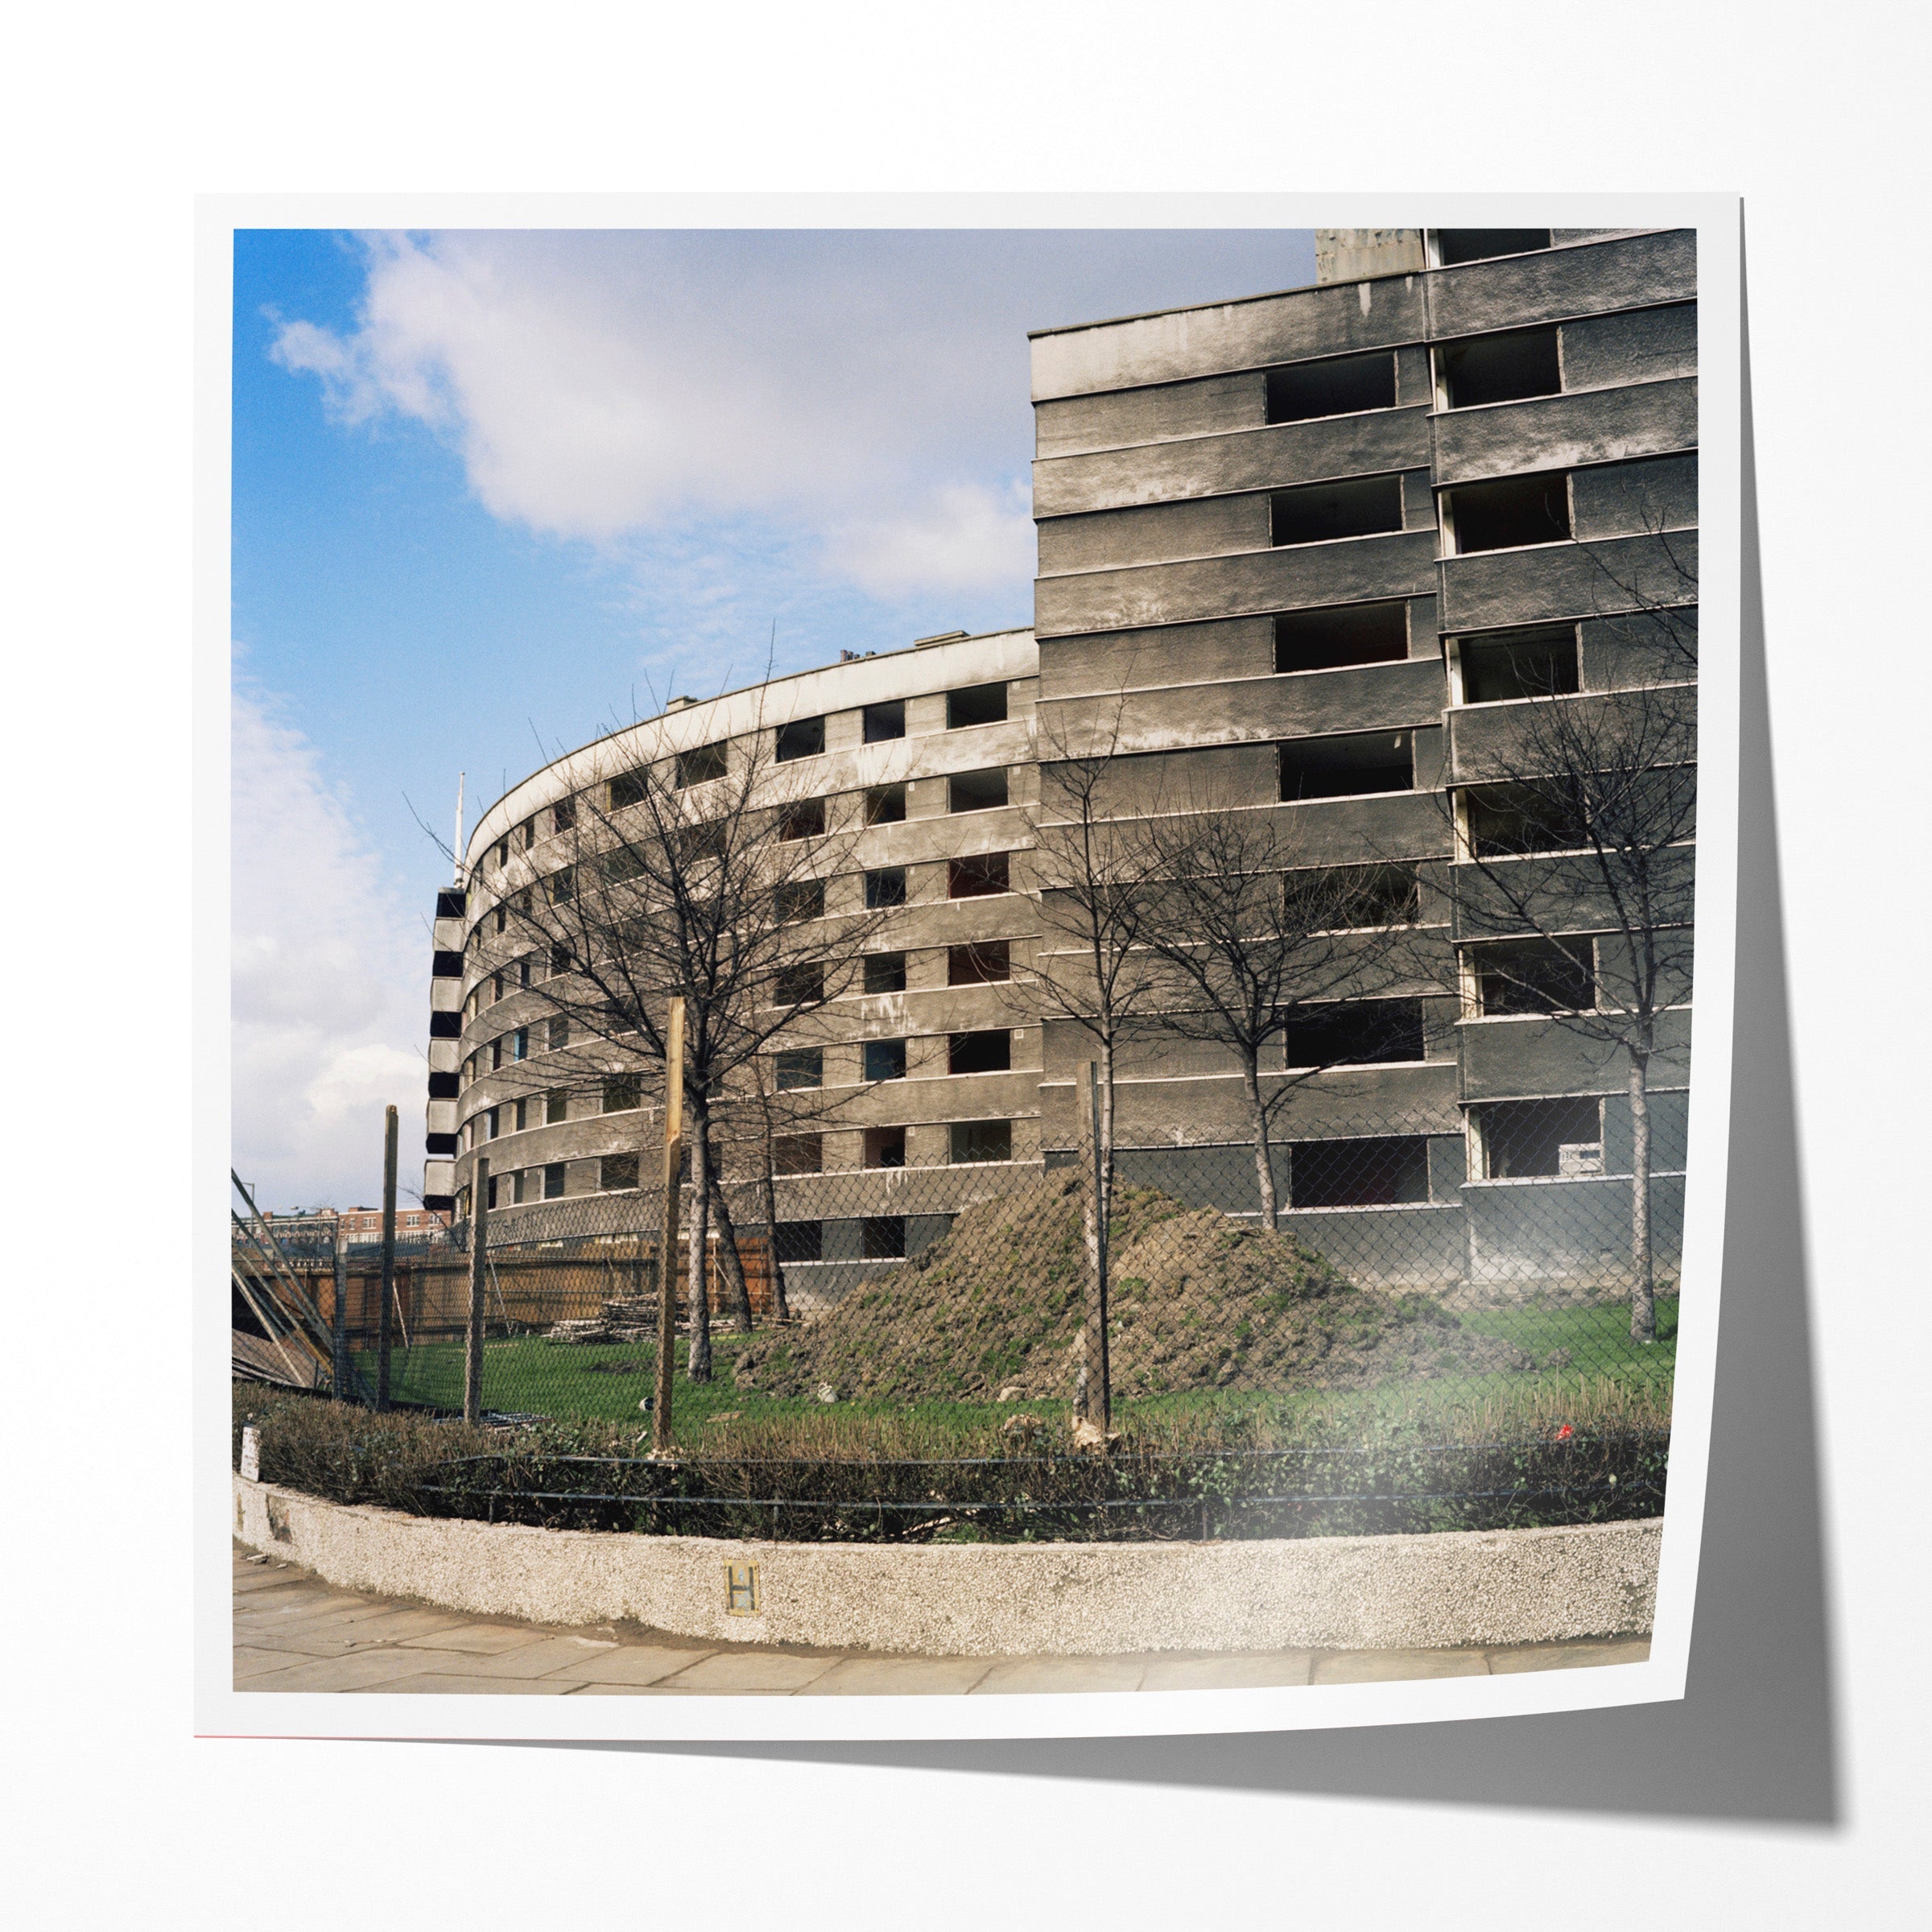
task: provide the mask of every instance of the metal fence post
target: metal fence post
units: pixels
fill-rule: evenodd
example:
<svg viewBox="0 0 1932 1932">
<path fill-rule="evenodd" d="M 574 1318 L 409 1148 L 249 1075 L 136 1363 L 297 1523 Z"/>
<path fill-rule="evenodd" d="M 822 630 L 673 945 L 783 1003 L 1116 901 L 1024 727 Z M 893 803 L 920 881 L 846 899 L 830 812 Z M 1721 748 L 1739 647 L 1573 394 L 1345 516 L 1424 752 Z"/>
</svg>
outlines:
<svg viewBox="0 0 1932 1932">
<path fill-rule="evenodd" d="M 671 1453 L 677 1268 L 675 1263 L 681 1154 L 685 1002 L 682 997 L 671 999 L 667 1027 L 663 1152 L 663 1209 L 658 1259 L 658 1332 L 653 1437 L 654 1452 Z"/>
<path fill-rule="evenodd" d="M 348 1398 L 349 1380 L 347 1314 L 347 1262 L 346 1244 L 341 1217 L 338 1215 L 335 1220 L 332 1244 L 333 1304 L 332 1311 L 332 1382 L 334 1398 L 339 1401 Z"/>
<path fill-rule="evenodd" d="M 390 1406 L 392 1307 L 395 1271 L 395 1223 L 398 1161 L 398 1109 L 392 1104 L 385 1109 L 385 1133 L 380 1261 L 380 1298 L 378 1327 L 377 1410 L 386 1413 Z"/>
<path fill-rule="evenodd" d="M 490 1181 L 489 1158 L 479 1155 L 473 1177 L 469 1311 L 465 1338 L 464 1422 L 473 1426 L 480 1421 L 483 1357 L 483 1329 L 487 1271 L 487 1241 Z"/>
<path fill-rule="evenodd" d="M 1089 1124 L 1092 1157 L 1092 1170 L 1096 1231 L 1095 1262 L 1099 1359 L 1100 1425 L 1104 1437 L 1111 1429 L 1111 1390 L 1108 1318 L 1108 1194 L 1104 1184 L 1105 1158 L 1102 1139 L 1100 1107 L 1096 1064 L 1088 1062 L 1087 1072 Z"/>
</svg>

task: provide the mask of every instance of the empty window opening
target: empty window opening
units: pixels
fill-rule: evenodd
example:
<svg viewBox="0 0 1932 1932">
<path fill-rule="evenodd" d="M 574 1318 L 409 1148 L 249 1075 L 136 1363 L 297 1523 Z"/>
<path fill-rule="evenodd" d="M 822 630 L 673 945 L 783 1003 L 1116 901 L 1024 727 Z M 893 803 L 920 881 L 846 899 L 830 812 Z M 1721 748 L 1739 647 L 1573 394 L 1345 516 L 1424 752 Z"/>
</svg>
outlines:
<svg viewBox="0 0 1932 1932">
<path fill-rule="evenodd" d="M 902 952 L 868 954 L 863 962 L 863 991 L 868 994 L 903 993 L 906 985 L 906 956 Z"/>
<path fill-rule="evenodd" d="M 1009 1162 L 1012 1158 L 1012 1123 L 1008 1120 L 952 1123 L 950 1131 L 950 1159 L 952 1164 Z"/>
<path fill-rule="evenodd" d="M 1460 485 L 1444 495 L 1455 555 L 1464 555 L 1546 544 L 1567 539 L 1572 534 L 1566 478 L 1561 472 Z"/>
<path fill-rule="evenodd" d="M 1546 250 L 1551 246 L 1550 229 L 1469 229 L 1433 230 L 1435 261 L 1438 266 L 1446 266 Z"/>
<path fill-rule="evenodd" d="M 815 1047 L 783 1051 L 775 1055 L 774 1080 L 776 1088 L 780 1091 L 817 1088 L 823 1085 L 823 1050 Z"/>
<path fill-rule="evenodd" d="M 528 1125 L 527 1098 L 519 1098 L 515 1103 L 514 1121 L 514 1130 L 518 1132 L 524 1131 Z"/>
<path fill-rule="evenodd" d="M 1413 733 L 1352 733 L 1286 743 L 1279 746 L 1281 798 L 1291 801 L 1414 790 Z"/>
<path fill-rule="evenodd" d="M 528 851 L 536 841 L 535 819 L 533 816 L 524 820 L 518 828 L 520 849 Z"/>
<path fill-rule="evenodd" d="M 506 1177 L 493 1174 L 489 1177 L 486 1191 L 487 1204 L 492 1211 L 499 1206 L 499 1191 L 503 1181 Z"/>
<path fill-rule="evenodd" d="M 729 846 L 729 826 L 726 821 L 720 819 L 679 825 L 674 829 L 669 844 L 678 864 L 687 868 L 698 867 L 708 861 L 722 861 Z"/>
<path fill-rule="evenodd" d="M 1566 940 L 1540 939 L 1482 945 L 1472 951 L 1479 1011 L 1484 1016 L 1591 1011 L 1596 1005 L 1593 943 L 1586 938 Z"/>
<path fill-rule="evenodd" d="M 506 1052 L 506 1036 L 499 1035 L 491 1042 L 490 1047 L 490 1066 L 493 1071 L 499 1069 L 503 1066 Z"/>
<path fill-rule="evenodd" d="M 1294 1208 L 1370 1207 L 1424 1202 L 1428 1199 L 1428 1144 L 1426 1136 L 1368 1137 L 1294 1142 L 1290 1150 L 1290 1204 Z"/>
<path fill-rule="evenodd" d="M 565 1193 L 566 1164 L 562 1162 L 546 1164 L 543 1171 L 543 1195 L 546 1200 L 562 1198 Z"/>
<path fill-rule="evenodd" d="M 824 1166 L 824 1144 L 822 1133 L 775 1136 L 773 1143 L 773 1165 L 774 1172 L 780 1176 L 822 1173 Z"/>
<path fill-rule="evenodd" d="M 530 1030 L 526 1027 L 518 1029 L 512 1037 L 513 1059 L 521 1062 L 529 1057 L 530 1041 Z"/>
<path fill-rule="evenodd" d="M 551 1051 L 559 1051 L 568 1046 L 571 1034 L 571 1022 L 567 1015 L 556 1015 L 551 1018 L 547 1022 L 547 1044 Z"/>
<path fill-rule="evenodd" d="M 553 904 L 564 905 L 573 903 L 575 896 L 575 868 L 567 866 L 551 875 L 548 881 L 549 895 Z"/>
<path fill-rule="evenodd" d="M 622 883 L 635 880 L 644 873 L 646 868 L 644 858 L 638 848 L 625 844 L 601 855 L 598 861 L 599 872 L 605 883 Z"/>
<path fill-rule="evenodd" d="M 1463 795 L 1464 823 L 1469 850 L 1476 859 L 1487 859 L 1574 849 L 1583 840 L 1581 830 L 1571 825 L 1559 802 L 1524 786 L 1502 786 L 1471 791 Z"/>
<path fill-rule="evenodd" d="M 1005 982 L 1011 980 L 1010 943 L 1005 939 L 974 942 L 948 947 L 947 984 L 952 986 Z"/>
<path fill-rule="evenodd" d="M 494 910 L 494 931 L 500 935 L 506 931 L 507 921 L 507 906 L 500 903 Z"/>
<path fill-rule="evenodd" d="M 1271 543 L 1275 547 L 1307 544 L 1402 530 L 1403 527 L 1403 491 L 1401 475 L 1393 474 L 1313 485 L 1274 493 L 1270 497 Z"/>
<path fill-rule="evenodd" d="M 906 1043 L 903 1038 L 869 1040 L 864 1042 L 862 1051 L 862 1079 L 868 1084 L 902 1080 L 906 1076 Z"/>
<path fill-rule="evenodd" d="M 1008 772 L 1003 768 L 953 774 L 949 780 L 949 811 L 956 814 L 992 809 L 1006 805 L 1009 799 Z"/>
<path fill-rule="evenodd" d="M 1425 1058 L 1422 1009 L 1420 1000 L 1378 1000 L 1340 1003 L 1325 1008 L 1305 1009 L 1293 1015 L 1283 1031 L 1286 1065 L 1290 1068 L 1419 1061 Z"/>
<path fill-rule="evenodd" d="M 826 827 L 825 802 L 822 798 L 795 802 L 781 810 L 778 836 L 781 841 L 792 841 L 824 836 Z"/>
<path fill-rule="evenodd" d="M 1010 1071 L 1011 1063 L 1011 1031 L 1002 1029 L 952 1034 L 949 1037 L 948 1071 L 950 1075 L 972 1075 Z"/>
<path fill-rule="evenodd" d="M 1397 863 L 1345 867 L 1284 874 L 1289 918 L 1331 931 L 1379 928 L 1414 924 L 1419 918 L 1419 878 L 1414 865 Z"/>
<path fill-rule="evenodd" d="M 642 1086 L 641 1076 L 634 1073 L 607 1075 L 603 1080 L 601 1092 L 601 1110 L 605 1113 L 635 1110 L 642 1105 Z"/>
<path fill-rule="evenodd" d="M 510 852 L 510 841 L 507 834 L 497 840 L 494 851 L 495 862 L 499 868 L 506 865 Z"/>
<path fill-rule="evenodd" d="M 564 800 L 558 803 L 551 807 L 552 832 L 561 835 L 575 828 L 576 823 L 576 807 L 573 800 Z"/>
<path fill-rule="evenodd" d="M 526 956 L 518 962 L 518 971 L 519 988 L 526 989 L 533 984 L 533 961 Z"/>
<path fill-rule="evenodd" d="M 906 1253 L 905 1219 L 901 1216 L 866 1216 L 861 1222 L 861 1249 L 862 1258 L 868 1260 L 893 1260 L 903 1258 Z"/>
<path fill-rule="evenodd" d="M 774 978 L 774 1003 L 784 1007 L 819 1003 L 824 997 L 824 979 L 823 963 L 816 961 L 795 963 L 780 968 Z"/>
<path fill-rule="evenodd" d="M 1505 635 L 1462 638 L 1457 646 L 1462 703 L 1476 704 L 1575 693 L 1579 690 L 1579 650 L 1575 626 L 1562 626 Z"/>
<path fill-rule="evenodd" d="M 902 782 L 869 788 L 865 796 L 864 821 L 866 825 L 903 822 L 907 816 L 906 787 Z"/>
<path fill-rule="evenodd" d="M 560 976 L 568 972 L 571 964 L 571 955 L 568 946 L 560 944 L 551 947 L 549 962 L 549 977 Z"/>
<path fill-rule="evenodd" d="M 500 1106 L 489 1108 L 486 1117 L 487 1137 L 493 1141 L 498 1137 L 503 1129 L 502 1118 L 503 1110 Z"/>
<path fill-rule="evenodd" d="M 903 700 L 895 700 L 865 706 L 862 715 L 862 741 L 867 744 L 902 739 L 906 736 L 905 709 Z"/>
<path fill-rule="evenodd" d="M 777 728 L 774 758 L 778 763 L 824 753 L 826 720 L 822 716 L 795 720 Z"/>
<path fill-rule="evenodd" d="M 1601 1170 L 1602 1146 L 1601 1102 L 1596 1096 L 1493 1103 L 1475 1110 L 1482 1150 L 1482 1174 L 1491 1180 L 1557 1177 Z"/>
<path fill-rule="evenodd" d="M 608 799 L 609 808 L 614 811 L 637 805 L 646 797 L 649 787 L 648 773 L 642 770 L 636 770 L 616 775 L 608 783 Z"/>
<path fill-rule="evenodd" d="M 1554 326 L 1482 336 L 1439 349 L 1438 357 L 1443 402 L 1450 410 L 1501 403 L 1559 394 L 1562 389 L 1557 330 Z"/>
<path fill-rule="evenodd" d="M 564 1122 L 568 1118 L 569 1096 L 567 1091 L 557 1090 L 549 1093 L 547 1098 L 545 1113 L 545 1125 L 556 1125 Z"/>
<path fill-rule="evenodd" d="M 867 1168 L 903 1168 L 906 1163 L 906 1133 L 903 1125 L 866 1129 L 863 1137 L 863 1164 Z"/>
<path fill-rule="evenodd" d="M 1005 894 L 1009 890 L 1008 854 L 1003 852 L 948 860 L 948 898 L 953 899 Z"/>
<path fill-rule="evenodd" d="M 865 874 L 865 904 L 868 910 L 886 909 L 905 905 L 907 898 L 906 876 L 904 867 L 890 867 L 869 870 Z"/>
<path fill-rule="evenodd" d="M 1270 425 L 1394 407 L 1396 402 L 1396 358 L 1390 351 L 1289 365 L 1268 371 L 1265 383 L 1265 419 Z"/>
<path fill-rule="evenodd" d="M 514 1204 L 523 1204 L 526 1199 L 535 1199 L 540 1177 L 535 1170 L 517 1171 L 513 1177 L 512 1198 Z"/>
<path fill-rule="evenodd" d="M 605 1155 L 600 1162 L 600 1188 L 605 1191 L 635 1190 L 639 1185 L 639 1156 L 634 1152 Z"/>
<path fill-rule="evenodd" d="M 460 1088 L 460 1075 L 452 1072 L 431 1071 L 429 1075 L 428 1097 L 431 1100 L 453 1100 L 459 1097 Z"/>
<path fill-rule="evenodd" d="M 807 1263 L 819 1261 L 823 1251 L 823 1224 L 817 1220 L 779 1221 L 775 1227 L 777 1259 L 782 1263 Z"/>
<path fill-rule="evenodd" d="M 825 908 L 824 881 L 817 878 L 780 881 L 774 894 L 776 914 L 781 923 L 799 923 L 824 918 Z"/>
<path fill-rule="evenodd" d="M 1407 603 L 1397 601 L 1277 613 L 1274 621 L 1274 669 L 1278 675 L 1405 660 L 1410 652 Z"/>
<path fill-rule="evenodd" d="M 675 786 L 679 790 L 724 777 L 727 768 L 727 745 L 720 740 L 679 753 L 675 761 Z"/>
<path fill-rule="evenodd" d="M 1008 716 L 1007 684 L 999 682 L 955 690 L 947 693 L 947 728 L 951 730 L 1005 721 Z"/>
</svg>

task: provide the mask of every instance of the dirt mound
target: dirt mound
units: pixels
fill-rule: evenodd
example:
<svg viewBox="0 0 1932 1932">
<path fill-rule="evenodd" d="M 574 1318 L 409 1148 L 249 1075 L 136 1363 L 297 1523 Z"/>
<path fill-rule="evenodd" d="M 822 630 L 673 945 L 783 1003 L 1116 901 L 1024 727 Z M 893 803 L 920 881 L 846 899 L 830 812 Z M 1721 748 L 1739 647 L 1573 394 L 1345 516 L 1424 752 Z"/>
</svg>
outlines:
<svg viewBox="0 0 1932 1932">
<path fill-rule="evenodd" d="M 1120 1188 L 1113 1223 L 1111 1374 L 1117 1394 L 1134 1396 L 1227 1387 L 1264 1389 L 1361 1387 L 1395 1377 L 1463 1374 L 1532 1368 L 1532 1358 L 1509 1344 L 1468 1333 L 1435 1298 L 1359 1288 L 1289 1233 L 1267 1234 L 1210 1209 L 1191 1209 L 1154 1189 Z M 960 1214 L 947 1238 L 920 1257 L 876 1278 L 794 1331 L 759 1335 L 736 1358 L 737 1385 L 781 1396 L 805 1395 L 827 1384 L 843 1399 L 919 1401 L 1071 1399 L 1085 1352 L 1089 1294 L 1078 1173 L 1063 1170 Z"/>
</svg>

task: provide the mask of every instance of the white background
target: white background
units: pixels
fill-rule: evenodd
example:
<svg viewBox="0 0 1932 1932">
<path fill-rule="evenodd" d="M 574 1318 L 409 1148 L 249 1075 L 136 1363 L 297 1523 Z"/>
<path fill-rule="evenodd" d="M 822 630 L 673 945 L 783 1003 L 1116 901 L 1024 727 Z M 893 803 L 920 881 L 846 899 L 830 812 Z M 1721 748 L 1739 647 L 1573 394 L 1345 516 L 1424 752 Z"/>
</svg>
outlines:
<svg viewBox="0 0 1932 1932">
<path fill-rule="evenodd" d="M 7 572 L 10 1106 L 7 1550 L 13 1898 L 31 1925 L 816 1924 L 1035 1926 L 1067 1922 L 1538 1927 L 1893 1926 L 1924 1910 L 1926 1286 L 1923 948 L 1925 623 L 1914 588 L 1926 294 L 1919 14 L 1872 5 L 1777 25 L 1764 8 L 1394 6 L 1306 17 L 1283 6 L 742 7 L 708 29 L 640 6 L 419 6 L 44 10 L 10 35 L 7 82 Z M 1775 816 L 1754 793 L 1748 663 L 1737 1157 L 1704 1586 L 1687 1703 L 1666 1713 L 1598 1712 L 1345 1739 L 653 1750 L 192 1740 L 188 1710 L 187 1217 L 192 1101 L 187 951 L 193 193 L 401 189 L 1738 190 L 1743 193 Z M 196 1018 L 205 1038 L 223 1024 L 219 962 L 204 962 Z M 1794 1166 L 1781 997 L 1787 974 L 1798 1150 Z"/>
</svg>

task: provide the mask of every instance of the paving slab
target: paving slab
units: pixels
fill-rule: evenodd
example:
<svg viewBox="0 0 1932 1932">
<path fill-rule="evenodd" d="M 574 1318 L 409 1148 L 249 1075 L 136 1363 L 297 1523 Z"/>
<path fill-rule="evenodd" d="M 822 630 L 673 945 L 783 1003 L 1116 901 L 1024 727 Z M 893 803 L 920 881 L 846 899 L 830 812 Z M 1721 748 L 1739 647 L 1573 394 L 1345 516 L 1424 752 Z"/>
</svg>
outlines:
<svg viewBox="0 0 1932 1932">
<path fill-rule="evenodd" d="M 357 1695 L 439 1695 L 462 1694 L 496 1696 L 507 1695 L 567 1695 L 583 1688 L 579 1685 L 549 1679 L 522 1679 L 481 1677 L 471 1674 L 426 1673 L 392 1681 L 357 1686 Z"/>
<path fill-rule="evenodd" d="M 972 1689 L 971 1695 L 1138 1690 L 1147 1665 L 1144 1658 L 1040 1657 L 997 1661 Z"/>
<path fill-rule="evenodd" d="M 289 1669 L 306 1660 L 303 1653 L 277 1649 L 265 1649 L 237 1644 L 233 1650 L 233 1675 L 237 1686 L 245 1679 Z"/>
<path fill-rule="evenodd" d="M 1329 1652 L 1316 1653 L 1308 1682 L 1314 1684 L 1403 1681 L 1488 1674 L 1486 1654 L 1479 1649 L 1401 1649 Z"/>
<path fill-rule="evenodd" d="M 615 1641 L 538 1633 L 539 1641 L 493 1654 L 465 1656 L 460 1668 L 463 1675 L 494 1680 L 537 1679 L 586 1661 L 591 1654 L 615 1649 Z M 398 1649 L 398 1653 L 408 1658 L 412 1669 L 420 1671 L 432 1669 L 419 1650 Z"/>
<path fill-rule="evenodd" d="M 406 1648 L 481 1654 L 495 1654 L 547 1640 L 547 1633 L 535 1627 L 496 1624 L 464 1623 L 452 1627 L 399 1640 Z"/>
<path fill-rule="evenodd" d="M 381 1616 L 368 1617 L 350 1615 L 341 1617 L 339 1625 L 331 1623 L 328 1627 L 329 1635 L 339 1633 L 360 1644 L 390 1644 L 431 1635 L 460 1627 L 469 1620 L 464 1612 L 415 1608 L 397 1608 Z"/>
<path fill-rule="evenodd" d="M 641 1686 L 654 1683 L 687 1669 L 715 1653 L 700 1649 L 673 1649 L 643 1645 L 622 1645 L 566 1666 L 553 1674 L 558 1679 L 596 1684 Z"/>
<path fill-rule="evenodd" d="M 1174 1657 L 1156 1656 L 1149 1659 L 1139 1688 L 1145 1691 L 1269 1687 L 1308 1684 L 1315 1653 L 1307 1649 L 1276 1653 Z"/>
<path fill-rule="evenodd" d="M 970 1691 L 994 1666 L 986 1658 L 882 1657 L 849 1657 L 836 1662 L 832 1669 L 800 1689 L 799 1695 L 959 1695 Z"/>
<path fill-rule="evenodd" d="M 781 1652 L 720 1652 L 699 1661 L 677 1675 L 674 1687 L 681 1690 L 755 1691 L 780 1692 L 796 1690 L 824 1674 L 838 1660 L 832 1656 L 804 1657 Z"/>
<path fill-rule="evenodd" d="M 1651 1649 L 1649 1638 L 1500 1647 L 1486 1653 L 1492 1673 L 1499 1674 L 1600 1666 L 1646 1662 Z"/>
<path fill-rule="evenodd" d="M 327 1658 L 312 1658 L 294 1662 L 290 1669 L 252 1677 L 237 1688 L 252 1691 L 348 1691 L 394 1681 L 407 1676 L 423 1674 L 423 1659 L 419 1653 L 374 1648 Z"/>
</svg>

